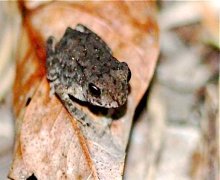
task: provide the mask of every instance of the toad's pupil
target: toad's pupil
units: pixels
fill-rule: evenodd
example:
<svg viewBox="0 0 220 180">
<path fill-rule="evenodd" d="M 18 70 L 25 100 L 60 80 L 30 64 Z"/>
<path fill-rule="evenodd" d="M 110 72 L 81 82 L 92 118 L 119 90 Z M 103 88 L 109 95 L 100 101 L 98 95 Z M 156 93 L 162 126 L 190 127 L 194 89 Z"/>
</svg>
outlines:
<svg viewBox="0 0 220 180">
<path fill-rule="evenodd" d="M 99 97 L 101 94 L 101 90 L 95 85 L 93 83 L 89 83 L 89 90 L 92 95 L 96 97 Z"/>
</svg>

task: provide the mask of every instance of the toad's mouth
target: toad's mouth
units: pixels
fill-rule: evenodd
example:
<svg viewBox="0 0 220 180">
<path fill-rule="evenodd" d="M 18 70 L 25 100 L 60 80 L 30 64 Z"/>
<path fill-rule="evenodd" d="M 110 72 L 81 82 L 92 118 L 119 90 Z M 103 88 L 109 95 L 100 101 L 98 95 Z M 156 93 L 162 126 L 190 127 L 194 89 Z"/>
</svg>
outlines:
<svg viewBox="0 0 220 180">
<path fill-rule="evenodd" d="M 107 109 L 112 108 L 118 108 L 119 107 L 119 103 L 117 101 L 113 101 L 109 103 L 102 103 L 99 101 L 90 101 L 90 105 L 91 103 L 92 105 L 104 108 L 109 108 Z"/>
<path fill-rule="evenodd" d="M 122 104 L 124 105 L 119 106 L 113 107 L 113 105 L 109 105 L 108 107 L 101 105 L 96 105 L 93 103 L 86 101 L 82 101 L 69 94 L 68 95 L 72 102 L 78 104 L 87 108 L 93 113 L 97 115 L 106 116 L 110 117 L 114 120 L 116 120 L 123 116 L 125 114 L 127 107 L 127 103 Z"/>
<path fill-rule="evenodd" d="M 94 98 L 87 99 L 87 101 L 83 101 L 79 99 L 78 99 L 72 95 L 70 94 L 68 94 L 68 95 L 72 102 L 76 103 L 82 106 L 86 106 L 88 107 L 93 106 L 97 108 L 104 108 L 108 109 L 113 108 L 117 108 L 125 104 L 125 101 L 123 104 L 119 104 L 119 102 L 115 100 L 111 102 L 108 102 L 104 103 L 100 100 L 102 99 Z"/>
</svg>

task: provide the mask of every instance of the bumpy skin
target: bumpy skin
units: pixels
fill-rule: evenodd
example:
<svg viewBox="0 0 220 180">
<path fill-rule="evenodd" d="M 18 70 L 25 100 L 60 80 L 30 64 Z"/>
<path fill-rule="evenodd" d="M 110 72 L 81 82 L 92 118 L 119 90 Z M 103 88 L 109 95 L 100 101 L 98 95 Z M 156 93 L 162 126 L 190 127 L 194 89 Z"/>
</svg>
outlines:
<svg viewBox="0 0 220 180">
<path fill-rule="evenodd" d="M 127 64 L 123 62 L 120 62 L 112 56 L 110 49 L 102 39 L 90 30 L 84 26 L 79 24 L 75 29 L 67 28 L 64 35 L 60 41 L 56 44 L 54 37 L 50 37 L 47 42 L 47 58 L 46 62 L 47 72 L 47 77 L 56 94 L 60 97 L 67 107 L 68 111 L 76 111 L 75 107 L 70 107 L 72 105 L 69 94 L 79 100 L 88 102 L 94 105 L 107 108 L 116 108 L 122 105 L 126 102 L 128 94 L 128 83 L 131 76 L 130 70 Z"/>
</svg>

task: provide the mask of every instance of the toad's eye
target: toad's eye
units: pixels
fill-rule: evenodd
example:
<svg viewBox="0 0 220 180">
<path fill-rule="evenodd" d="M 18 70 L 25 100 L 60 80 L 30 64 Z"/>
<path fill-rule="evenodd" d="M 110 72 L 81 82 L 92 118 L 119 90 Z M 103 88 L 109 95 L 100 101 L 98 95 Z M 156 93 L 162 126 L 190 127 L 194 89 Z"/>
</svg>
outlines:
<svg viewBox="0 0 220 180">
<path fill-rule="evenodd" d="M 92 95 L 96 97 L 99 97 L 101 94 L 101 90 L 95 85 L 93 83 L 89 83 L 89 90 Z"/>
<path fill-rule="evenodd" d="M 127 82 L 129 82 L 131 78 L 131 73 L 130 69 L 128 69 Z"/>
</svg>

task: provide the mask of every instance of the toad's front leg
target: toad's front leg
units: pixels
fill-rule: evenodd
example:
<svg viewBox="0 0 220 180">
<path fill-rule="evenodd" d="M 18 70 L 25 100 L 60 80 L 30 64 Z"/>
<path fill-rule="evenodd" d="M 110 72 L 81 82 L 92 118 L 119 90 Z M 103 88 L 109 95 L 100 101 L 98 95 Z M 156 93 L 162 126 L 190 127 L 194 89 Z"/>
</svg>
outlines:
<svg viewBox="0 0 220 180">
<path fill-rule="evenodd" d="M 83 111 L 79 110 L 70 98 L 67 92 L 66 93 L 66 89 L 61 85 L 58 85 L 55 87 L 55 91 L 56 93 L 59 97 L 71 115 L 75 118 L 82 123 L 82 125 L 90 126 L 91 124 L 91 123 L 88 117 Z"/>
<path fill-rule="evenodd" d="M 62 85 L 58 85 L 55 87 L 55 91 L 65 106 L 68 111 L 71 115 L 73 117 L 83 125 L 81 126 L 84 126 L 89 127 L 89 128 L 94 130 L 94 132 L 98 133 L 98 136 L 102 136 L 105 132 L 107 130 L 109 130 L 109 126 L 111 121 L 110 122 L 108 118 L 104 118 L 100 123 L 94 122 L 91 118 L 91 117 L 81 110 L 77 108 L 75 104 L 70 98 L 67 92 L 65 91 L 67 91 Z"/>
</svg>

